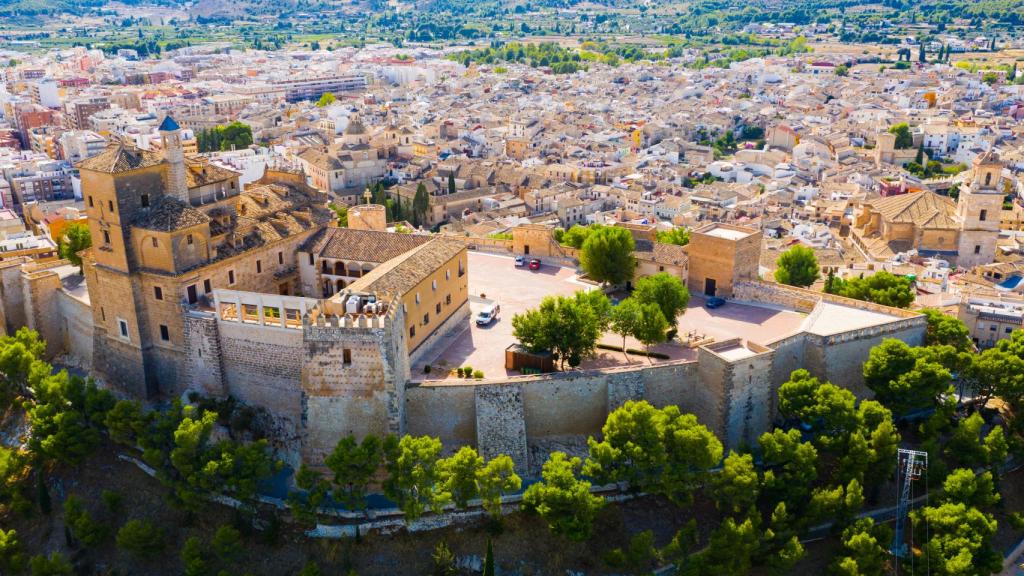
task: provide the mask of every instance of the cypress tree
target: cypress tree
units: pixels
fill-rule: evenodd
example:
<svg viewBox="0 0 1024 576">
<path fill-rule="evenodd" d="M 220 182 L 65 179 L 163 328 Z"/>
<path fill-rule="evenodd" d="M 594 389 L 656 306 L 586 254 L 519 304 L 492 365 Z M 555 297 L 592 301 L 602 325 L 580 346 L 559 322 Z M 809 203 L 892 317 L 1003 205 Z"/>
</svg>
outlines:
<svg viewBox="0 0 1024 576">
<path fill-rule="evenodd" d="M 483 570 L 483 576 L 495 576 L 495 570 L 493 554 L 492 543 L 491 539 L 489 538 L 487 543 L 487 547 Z"/>
</svg>

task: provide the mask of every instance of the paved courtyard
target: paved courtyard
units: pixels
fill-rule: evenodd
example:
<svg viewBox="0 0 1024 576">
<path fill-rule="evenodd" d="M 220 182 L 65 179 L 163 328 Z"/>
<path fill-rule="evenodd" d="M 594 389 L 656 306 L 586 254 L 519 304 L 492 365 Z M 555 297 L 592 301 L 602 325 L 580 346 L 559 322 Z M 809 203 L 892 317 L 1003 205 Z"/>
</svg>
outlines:
<svg viewBox="0 0 1024 576">
<path fill-rule="evenodd" d="M 515 267 L 512 257 L 469 252 L 469 290 L 471 295 L 496 301 L 501 307 L 501 317 L 487 326 L 478 326 L 473 322 L 441 352 L 423 361 L 433 367 L 430 375 L 421 374 L 422 366 L 414 367 L 414 377 L 437 379 L 445 378 L 448 370 L 462 366 L 469 366 L 484 373 L 487 378 L 519 374 L 504 369 L 504 350 L 515 341 L 511 320 L 514 315 L 535 307 L 547 295 L 570 295 L 593 286 L 578 280 L 574 269 L 545 265 L 538 271 Z M 789 310 L 731 302 L 717 309 L 706 309 L 703 297 L 694 295 L 686 312 L 677 319 L 680 339 L 692 332 L 721 341 L 738 336 L 761 345 L 796 332 L 808 315 Z M 651 362 L 647 357 L 626 355 L 621 352 L 598 349 L 595 357 L 586 360 L 581 368 L 597 368 Z M 666 355 L 672 360 L 690 360 L 696 358 L 696 350 L 683 345 L 678 340 L 654 346 L 652 350 Z M 602 337 L 601 343 L 621 347 L 622 338 L 610 332 Z M 626 340 L 628 348 L 643 349 L 642 345 L 630 338 Z M 472 317 L 485 305 L 471 301 Z"/>
</svg>

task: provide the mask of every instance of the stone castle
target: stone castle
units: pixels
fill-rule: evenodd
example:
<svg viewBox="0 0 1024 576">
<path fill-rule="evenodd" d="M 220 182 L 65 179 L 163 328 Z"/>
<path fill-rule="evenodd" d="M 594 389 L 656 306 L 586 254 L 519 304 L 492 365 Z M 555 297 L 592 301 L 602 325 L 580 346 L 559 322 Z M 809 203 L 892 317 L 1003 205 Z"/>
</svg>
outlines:
<svg viewBox="0 0 1024 576">
<path fill-rule="evenodd" d="M 349 209 L 349 228 L 337 228 L 325 198 L 307 185 L 304 175 L 268 169 L 263 178 L 241 191 L 237 174 L 181 152 L 178 126 L 168 116 L 161 125 L 162 155 L 118 143 L 79 165 L 93 247 L 83 253 L 84 281 L 66 263 L 44 264 L 11 260 L 0 263 L 1 325 L 8 332 L 27 325 L 47 339 L 50 356 L 62 355 L 125 395 L 145 399 L 177 397 L 189 390 L 216 397 L 233 396 L 244 404 L 265 409 L 275 419 L 275 439 L 289 462 L 319 464 L 341 436 L 392 433 L 431 434 L 449 446 L 474 445 L 485 457 L 506 452 L 526 472 L 551 445 L 581 446 L 586 435 L 598 434 L 608 412 L 630 399 L 645 399 L 656 405 L 674 404 L 696 415 L 731 447 L 750 442 L 772 425 L 777 387 L 801 367 L 864 395 L 860 372 L 869 350 L 887 336 L 921 344 L 926 327 L 923 315 L 756 280 L 761 232 L 714 223 L 694 231 L 682 271 L 692 291 L 806 314 L 799 329 L 760 344 L 739 337 L 700 347 L 695 360 L 455 383 L 417 381 L 412 369 L 469 325 L 468 248 L 465 238 L 387 233 L 383 206 L 359 205 Z M 545 258 L 551 235 L 527 225 L 506 244 L 489 248 Z"/>
</svg>

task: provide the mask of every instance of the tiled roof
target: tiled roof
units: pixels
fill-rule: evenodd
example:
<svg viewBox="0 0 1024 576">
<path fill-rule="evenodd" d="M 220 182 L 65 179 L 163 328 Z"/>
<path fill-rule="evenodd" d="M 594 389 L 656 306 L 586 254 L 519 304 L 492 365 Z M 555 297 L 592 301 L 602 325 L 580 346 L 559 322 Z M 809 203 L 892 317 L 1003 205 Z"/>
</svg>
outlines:
<svg viewBox="0 0 1024 576">
<path fill-rule="evenodd" d="M 894 223 L 910 223 L 922 228 L 943 229 L 952 229 L 958 226 L 956 218 L 956 205 L 952 199 L 927 191 L 922 191 L 893 196 L 870 202 L 884 220 Z"/>
<path fill-rule="evenodd" d="M 150 151 L 125 147 L 122 143 L 114 143 L 99 154 L 84 160 L 78 163 L 77 168 L 101 172 L 116 173 L 139 169 L 160 164 L 163 160 L 162 154 Z"/>
<path fill-rule="evenodd" d="M 673 244 L 657 242 L 653 242 L 648 240 L 636 240 L 634 254 L 639 259 L 653 262 L 663 265 L 680 266 L 685 265 L 688 261 L 688 256 L 684 247 Z"/>
<path fill-rule="evenodd" d="M 188 188 L 193 188 L 229 180 L 240 175 L 237 172 L 203 161 L 191 158 L 186 158 L 186 180 Z"/>
<path fill-rule="evenodd" d="M 312 236 L 301 249 L 324 258 L 328 258 L 373 263 L 382 263 L 416 248 L 430 241 L 431 237 L 420 235 L 393 233 L 369 230 L 357 230 L 345 228 L 325 228 Z"/>
<path fill-rule="evenodd" d="M 458 240 L 436 237 L 428 242 L 411 251 L 392 259 L 377 267 L 361 278 L 349 285 L 349 289 L 356 292 L 383 293 L 399 297 L 407 293 L 427 277 L 466 249 L 466 245 Z"/>
<path fill-rule="evenodd" d="M 135 227 L 157 231 L 169 231 L 178 230 L 210 222 L 209 217 L 200 211 L 191 207 L 172 196 L 162 196 L 153 206 L 143 211 L 133 223 Z"/>
</svg>

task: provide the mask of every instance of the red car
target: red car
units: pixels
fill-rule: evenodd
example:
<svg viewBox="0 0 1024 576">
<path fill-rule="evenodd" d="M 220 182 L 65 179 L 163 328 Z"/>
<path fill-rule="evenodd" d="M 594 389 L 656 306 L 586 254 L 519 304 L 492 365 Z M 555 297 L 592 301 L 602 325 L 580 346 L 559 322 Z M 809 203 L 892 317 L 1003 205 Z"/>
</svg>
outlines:
<svg viewBox="0 0 1024 576">
<path fill-rule="evenodd" d="M 529 263 L 528 268 L 531 270 L 538 270 L 541 266 L 541 261 L 538 259 L 531 259 Z"/>
</svg>

